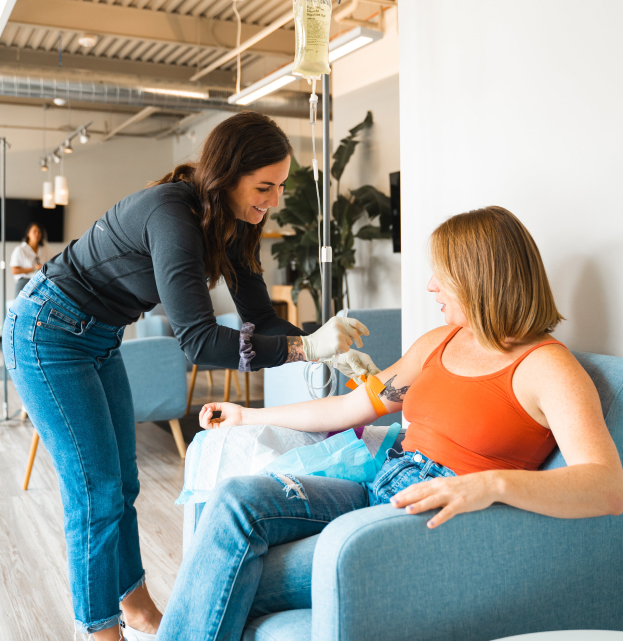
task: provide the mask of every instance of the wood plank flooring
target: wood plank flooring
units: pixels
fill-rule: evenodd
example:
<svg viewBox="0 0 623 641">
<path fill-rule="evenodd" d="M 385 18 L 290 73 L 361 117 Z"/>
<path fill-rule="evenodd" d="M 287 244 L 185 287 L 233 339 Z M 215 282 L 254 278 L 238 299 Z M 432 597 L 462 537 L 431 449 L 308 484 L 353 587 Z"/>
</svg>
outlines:
<svg viewBox="0 0 623 641">
<path fill-rule="evenodd" d="M 21 490 L 33 428 L 30 422 L 13 419 L 0 424 L 0 641 L 67 641 L 74 638 L 73 615 L 67 573 L 61 501 L 55 472 L 46 449 L 40 444 L 28 491 Z M 147 573 L 147 583 L 156 604 L 164 611 L 182 556 L 182 528 L 183 508 L 173 504 L 183 485 L 184 462 L 179 458 L 172 436 L 151 422 L 137 425 L 137 453 L 141 486 L 141 493 L 137 501 L 143 563 Z M 209 389 L 205 374 L 199 373 L 193 403 L 222 400 L 224 372 L 214 372 L 214 387 Z M 263 372 L 251 374 L 251 399 L 263 399 Z M 12 384 L 9 380 L 9 413 L 14 416 L 21 405 Z M 232 401 L 238 401 L 232 385 Z"/>
</svg>

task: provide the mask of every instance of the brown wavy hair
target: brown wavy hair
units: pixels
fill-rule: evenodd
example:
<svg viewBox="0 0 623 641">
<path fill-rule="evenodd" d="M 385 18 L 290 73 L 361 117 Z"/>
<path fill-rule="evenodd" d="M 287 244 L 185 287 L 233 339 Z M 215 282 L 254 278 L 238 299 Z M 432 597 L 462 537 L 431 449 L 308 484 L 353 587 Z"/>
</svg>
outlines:
<svg viewBox="0 0 623 641">
<path fill-rule="evenodd" d="M 435 275 L 457 298 L 475 336 L 480 344 L 493 351 L 503 352 L 509 350 L 508 340 L 522 340 L 534 338 L 550 332 L 564 319 L 557 309 L 538 247 L 527 229 L 510 211 L 497 205 L 454 216 L 442 224 L 433 232 L 430 242 L 431 263 Z"/>
<path fill-rule="evenodd" d="M 227 202 L 226 193 L 237 186 L 241 176 L 250 174 L 261 168 L 281 162 L 294 152 L 286 135 L 276 123 L 265 115 L 255 112 L 241 112 L 230 117 L 216 126 L 206 138 L 198 162 L 179 165 L 159 180 L 149 183 L 148 187 L 173 182 L 184 181 L 193 185 L 196 194 L 202 205 L 202 211 L 192 212 L 199 217 L 204 239 L 204 255 L 205 271 L 211 289 L 215 287 L 220 278 L 224 278 L 228 286 L 232 286 L 234 270 L 226 254 L 227 247 L 236 240 L 237 224 L 238 220 Z M 262 273 L 258 255 L 262 232 L 267 216 L 259 224 L 253 225 L 245 222 L 244 231 L 239 239 L 241 260 L 253 273 Z"/>
</svg>

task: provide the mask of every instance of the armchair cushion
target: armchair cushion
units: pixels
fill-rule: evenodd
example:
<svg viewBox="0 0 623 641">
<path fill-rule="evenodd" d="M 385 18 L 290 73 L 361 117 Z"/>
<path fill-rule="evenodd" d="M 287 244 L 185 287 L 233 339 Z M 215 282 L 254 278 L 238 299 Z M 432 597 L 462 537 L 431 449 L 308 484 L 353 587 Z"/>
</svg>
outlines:
<svg viewBox="0 0 623 641">
<path fill-rule="evenodd" d="M 186 404 L 186 359 L 176 338 L 169 337 L 150 337 L 123 341 L 120 348 L 130 383 L 134 407 L 136 422 L 169 420 L 179 418 L 184 415 Z"/>
</svg>

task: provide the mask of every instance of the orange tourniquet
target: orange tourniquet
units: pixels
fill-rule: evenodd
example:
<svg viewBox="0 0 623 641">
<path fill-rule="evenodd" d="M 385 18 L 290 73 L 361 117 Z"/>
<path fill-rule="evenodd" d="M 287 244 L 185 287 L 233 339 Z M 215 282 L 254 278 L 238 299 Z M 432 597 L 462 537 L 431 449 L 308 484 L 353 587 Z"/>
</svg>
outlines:
<svg viewBox="0 0 623 641">
<path fill-rule="evenodd" d="M 385 388 L 381 381 L 374 375 L 363 375 L 360 377 L 364 382 L 366 391 L 378 417 L 380 417 L 388 414 L 388 411 L 382 402 L 379 397 Z M 353 390 L 357 388 L 357 384 L 351 379 L 346 384 L 346 386 Z"/>
<path fill-rule="evenodd" d="M 512 379 L 517 366 L 534 350 L 544 345 L 562 343 L 552 339 L 532 347 L 506 368 L 489 375 L 470 377 L 455 375 L 447 370 L 442 363 L 442 355 L 445 347 L 461 328 L 457 328 L 434 350 L 425 363 L 421 374 L 407 392 L 403 405 L 404 416 L 410 423 L 403 444 L 404 451 L 418 451 L 442 465 L 449 467 L 458 475 L 493 469 L 512 469 L 537 470 L 556 446 L 553 434 L 529 416 L 516 398 L 512 388 Z"/>
</svg>

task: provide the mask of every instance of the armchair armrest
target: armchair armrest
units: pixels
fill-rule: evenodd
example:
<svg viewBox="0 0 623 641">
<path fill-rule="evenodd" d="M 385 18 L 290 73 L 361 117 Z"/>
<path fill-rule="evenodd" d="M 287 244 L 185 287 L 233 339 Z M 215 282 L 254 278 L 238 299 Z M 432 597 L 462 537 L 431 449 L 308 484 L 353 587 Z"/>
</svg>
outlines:
<svg viewBox="0 0 623 641">
<path fill-rule="evenodd" d="M 335 520 L 321 533 L 314 556 L 312 590 L 312 641 L 433 640 L 483 641 L 538 631 L 574 629 L 623 630 L 623 553 L 623 516 L 565 520 L 535 514 L 497 503 L 486 510 L 459 515 L 432 531 L 425 525 L 433 512 L 411 516 L 388 505 L 356 510 Z"/>
</svg>

